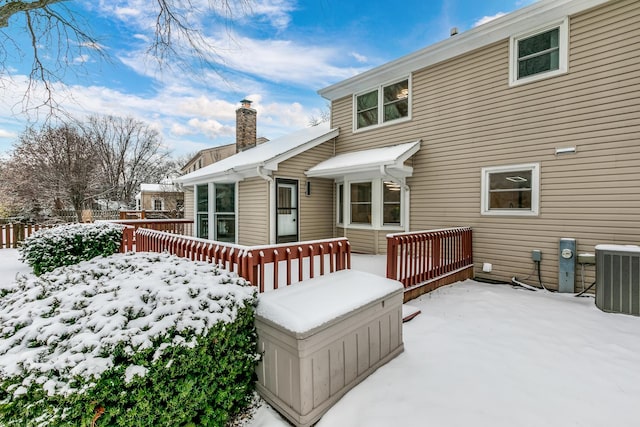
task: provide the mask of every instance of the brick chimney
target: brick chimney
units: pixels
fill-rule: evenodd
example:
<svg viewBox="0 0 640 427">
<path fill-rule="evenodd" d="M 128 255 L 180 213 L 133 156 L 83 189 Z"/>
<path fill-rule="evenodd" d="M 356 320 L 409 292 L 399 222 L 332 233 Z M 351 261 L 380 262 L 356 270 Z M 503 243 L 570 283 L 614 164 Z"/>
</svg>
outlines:
<svg viewBox="0 0 640 427">
<path fill-rule="evenodd" d="M 257 114 L 256 110 L 251 108 L 252 101 L 244 99 L 240 101 L 242 106 L 236 110 L 236 152 L 240 152 L 256 146 L 256 140 Z"/>
</svg>

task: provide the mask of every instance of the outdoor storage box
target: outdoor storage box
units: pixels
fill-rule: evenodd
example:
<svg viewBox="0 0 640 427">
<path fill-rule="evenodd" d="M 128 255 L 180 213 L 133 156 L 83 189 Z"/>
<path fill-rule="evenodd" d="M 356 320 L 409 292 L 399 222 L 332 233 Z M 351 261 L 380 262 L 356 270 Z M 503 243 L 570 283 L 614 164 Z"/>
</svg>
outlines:
<svg viewBox="0 0 640 427">
<path fill-rule="evenodd" d="M 636 315 L 640 315 L 640 247 L 636 246 L 610 245 L 596 245 L 596 306 L 604 311 Z"/>
<path fill-rule="evenodd" d="M 257 390 L 264 399 L 294 424 L 299 427 L 312 425 L 342 396 L 378 368 L 403 351 L 402 328 L 403 287 L 399 282 L 359 271 L 343 270 L 260 295 L 256 317 L 259 351 L 262 355 L 257 371 Z"/>
</svg>

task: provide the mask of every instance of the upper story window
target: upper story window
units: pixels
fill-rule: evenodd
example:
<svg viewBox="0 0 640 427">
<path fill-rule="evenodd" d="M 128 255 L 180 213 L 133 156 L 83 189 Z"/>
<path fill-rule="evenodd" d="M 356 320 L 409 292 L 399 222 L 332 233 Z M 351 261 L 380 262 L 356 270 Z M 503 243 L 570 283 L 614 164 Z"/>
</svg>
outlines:
<svg viewBox="0 0 640 427">
<path fill-rule="evenodd" d="M 404 80 L 385 85 L 382 85 L 375 89 L 361 94 L 355 95 L 355 119 L 354 130 L 381 125 L 401 119 L 409 118 L 410 114 L 410 78 Z"/>
<path fill-rule="evenodd" d="M 482 189 L 481 202 L 483 215 L 538 215 L 539 211 L 539 163 L 520 165 L 482 168 Z"/>
<path fill-rule="evenodd" d="M 512 37 L 510 41 L 511 54 L 510 69 L 510 85 L 517 85 L 550 77 L 567 72 L 568 54 L 568 18 L 560 23 L 543 29 Z"/>
</svg>

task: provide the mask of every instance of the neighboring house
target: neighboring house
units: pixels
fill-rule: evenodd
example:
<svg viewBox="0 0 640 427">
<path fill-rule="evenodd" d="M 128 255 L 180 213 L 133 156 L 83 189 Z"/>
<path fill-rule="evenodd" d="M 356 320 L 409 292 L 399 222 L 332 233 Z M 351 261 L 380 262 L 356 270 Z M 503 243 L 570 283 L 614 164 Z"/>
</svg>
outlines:
<svg viewBox="0 0 640 427">
<path fill-rule="evenodd" d="M 296 209 L 296 240 L 348 236 L 354 252 L 385 253 L 387 233 L 455 226 L 472 226 L 475 274 L 479 278 L 507 281 L 516 276 L 523 279 L 535 272 L 532 250 L 541 250 L 542 282 L 554 289 L 559 285 L 559 239 L 577 239 L 577 252 L 592 252 L 598 243 L 632 244 L 640 242 L 638 173 L 640 164 L 640 2 L 631 0 L 541 0 L 527 7 L 319 91 L 331 104 L 331 126 L 316 129 L 320 135 L 292 134 L 284 139 L 298 138 L 287 151 L 277 154 L 278 140 L 269 142 L 275 151 L 255 152 L 251 163 L 252 175 L 241 173 L 245 169 L 203 169 L 181 178 L 185 185 L 195 185 L 202 194 L 199 212 L 211 218 L 216 216 L 217 182 L 234 184 L 235 241 L 246 245 L 287 241 L 279 230 L 291 226 L 284 218 Z M 289 204 L 287 184 L 299 199 Z"/>
<path fill-rule="evenodd" d="M 169 181 L 159 184 L 140 184 L 140 191 L 136 196 L 136 210 L 141 211 L 148 211 L 163 212 L 169 214 L 169 216 L 182 216 L 184 209 L 184 193 L 179 186 L 178 186 Z"/>
</svg>

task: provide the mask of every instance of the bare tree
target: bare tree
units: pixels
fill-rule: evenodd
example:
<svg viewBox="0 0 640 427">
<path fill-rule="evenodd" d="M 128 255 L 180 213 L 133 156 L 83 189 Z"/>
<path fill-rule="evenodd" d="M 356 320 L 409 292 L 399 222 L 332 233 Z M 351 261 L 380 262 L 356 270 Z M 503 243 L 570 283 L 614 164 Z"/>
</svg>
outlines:
<svg viewBox="0 0 640 427">
<path fill-rule="evenodd" d="M 108 58 L 106 51 L 98 38 L 92 35 L 88 23 L 81 19 L 76 10 L 67 6 L 69 0 L 0 0 L 0 85 L 9 76 L 7 60 L 10 56 L 17 56 L 21 60 L 25 57 L 30 58 L 32 64 L 29 76 L 29 86 L 22 102 L 23 111 L 44 106 L 50 113 L 65 110 L 60 108 L 55 96 L 54 82 L 64 82 L 66 71 L 77 67 L 71 67 L 75 58 L 84 55 L 103 60 Z M 253 0 L 209 0 L 205 2 L 192 0 L 156 0 L 148 3 L 142 13 L 149 14 L 149 18 L 154 21 L 154 34 L 147 48 L 149 55 L 156 60 L 160 67 L 175 65 L 185 68 L 194 63 L 218 69 L 215 48 L 203 35 L 200 17 L 207 12 L 226 22 L 236 14 L 249 10 Z M 40 87 L 45 91 L 44 99 L 31 98 Z M 17 31 L 8 31 L 17 27 Z M 207 10 L 200 10 L 201 5 Z"/>
<path fill-rule="evenodd" d="M 134 197 L 139 188 L 141 183 L 153 183 L 158 182 L 167 175 L 167 171 L 171 166 L 167 151 L 163 149 L 162 142 L 158 132 L 143 122 L 134 119 L 130 117 L 125 118 L 113 116 L 91 116 L 84 128 L 88 139 L 92 141 L 98 166 L 97 172 L 103 179 L 103 193 L 111 200 L 115 200 L 130 205 L 134 202 Z"/>
<path fill-rule="evenodd" d="M 330 104 L 327 104 L 325 108 L 321 109 L 319 116 L 313 115 L 312 114 L 309 118 L 309 126 L 316 126 L 320 124 L 325 122 L 329 122 L 331 118 L 331 108 Z"/>
<path fill-rule="evenodd" d="M 10 185 L 15 196 L 20 198 L 25 206 L 40 206 L 52 208 L 59 208 L 69 204 L 76 213 L 78 221 L 82 221 L 82 209 L 99 191 L 99 177 L 95 174 L 96 166 L 95 155 L 91 141 L 75 126 L 63 125 L 59 127 L 45 127 L 40 130 L 28 129 L 20 138 L 7 164 L 6 179 L 10 180 Z"/>
</svg>

